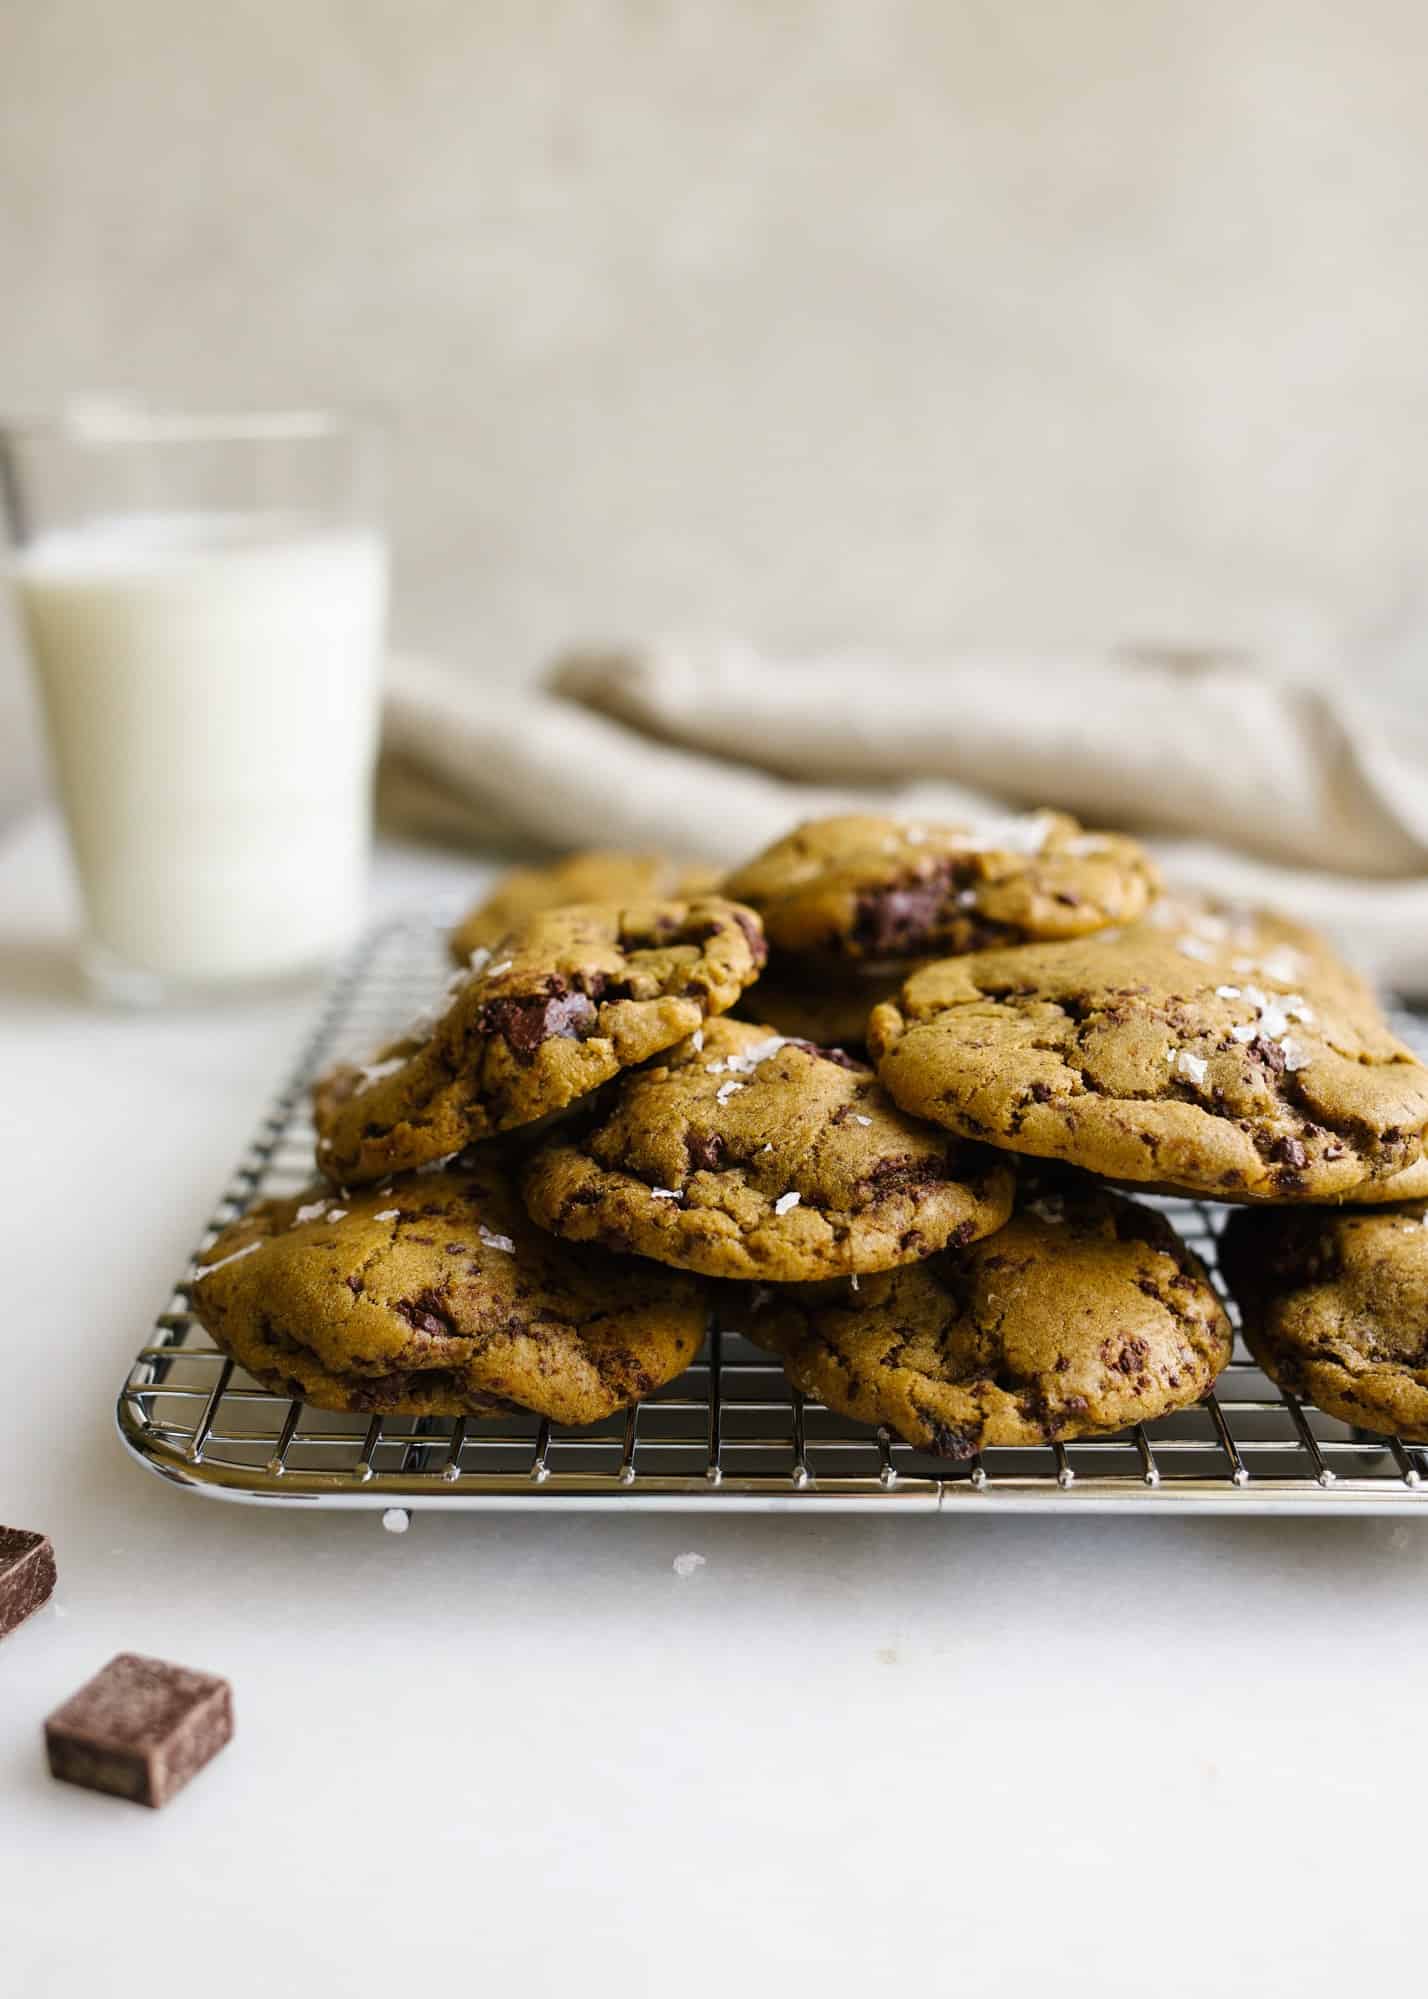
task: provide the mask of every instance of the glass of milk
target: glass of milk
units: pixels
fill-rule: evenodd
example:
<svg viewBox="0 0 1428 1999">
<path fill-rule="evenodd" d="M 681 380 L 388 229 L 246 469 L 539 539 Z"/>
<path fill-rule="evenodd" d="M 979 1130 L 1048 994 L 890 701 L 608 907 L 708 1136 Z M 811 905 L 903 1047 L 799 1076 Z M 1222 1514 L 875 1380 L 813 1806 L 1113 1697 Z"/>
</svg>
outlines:
<svg viewBox="0 0 1428 1999">
<path fill-rule="evenodd" d="M 205 417 L 144 412 L 123 404 L 81 407 L 55 425 L 0 428 L 0 492 L 13 546 L 12 581 L 38 680 L 84 911 L 83 964 L 94 988 L 113 1001 L 148 1004 L 313 972 L 351 942 L 362 918 L 388 568 L 381 514 L 381 436 L 372 423 L 323 411 Z"/>
</svg>

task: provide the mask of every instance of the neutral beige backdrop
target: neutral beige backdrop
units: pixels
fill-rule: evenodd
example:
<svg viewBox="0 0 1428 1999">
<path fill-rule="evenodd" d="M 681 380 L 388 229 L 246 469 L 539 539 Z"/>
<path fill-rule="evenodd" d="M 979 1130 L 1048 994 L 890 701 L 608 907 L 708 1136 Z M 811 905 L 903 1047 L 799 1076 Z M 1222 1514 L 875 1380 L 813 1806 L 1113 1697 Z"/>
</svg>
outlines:
<svg viewBox="0 0 1428 1999">
<path fill-rule="evenodd" d="M 0 399 L 24 407 L 75 389 L 125 385 L 178 395 L 377 396 L 396 410 L 397 631 L 476 674 L 521 675 L 569 637 L 716 627 L 784 648 L 853 643 L 927 655 L 960 645 L 1226 640 L 1415 687 L 1428 617 L 1421 576 L 1428 535 L 1428 118 L 1428 14 L 1413 0 L 721 0 L 229 0 L 220 8 L 176 0 L 0 0 Z M 0 792 L 34 781 L 14 648 L 0 662 Z"/>
</svg>

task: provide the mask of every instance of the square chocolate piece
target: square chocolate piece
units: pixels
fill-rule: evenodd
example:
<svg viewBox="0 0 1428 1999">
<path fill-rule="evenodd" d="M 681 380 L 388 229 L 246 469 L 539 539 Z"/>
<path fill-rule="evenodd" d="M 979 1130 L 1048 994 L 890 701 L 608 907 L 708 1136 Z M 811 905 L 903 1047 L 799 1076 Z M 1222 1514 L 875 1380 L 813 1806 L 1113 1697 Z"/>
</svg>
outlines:
<svg viewBox="0 0 1428 1999">
<path fill-rule="evenodd" d="M 119 1654 L 44 1723 L 49 1770 L 57 1779 L 160 1808 L 229 1741 L 233 1731 L 231 1688 L 224 1679 L 132 1654 Z"/>
<path fill-rule="evenodd" d="M 50 1598 L 56 1585 L 56 1566 L 52 1547 L 47 1537 L 37 1532 L 0 1526 L 0 1639 L 4 1638 Z"/>
</svg>

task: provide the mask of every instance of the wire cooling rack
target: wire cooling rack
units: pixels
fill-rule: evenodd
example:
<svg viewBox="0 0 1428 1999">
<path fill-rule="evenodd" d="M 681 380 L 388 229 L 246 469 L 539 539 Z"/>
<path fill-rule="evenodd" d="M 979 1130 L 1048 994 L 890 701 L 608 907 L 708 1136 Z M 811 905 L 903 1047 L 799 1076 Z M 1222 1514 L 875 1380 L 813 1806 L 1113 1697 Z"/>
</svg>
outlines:
<svg viewBox="0 0 1428 1999">
<path fill-rule="evenodd" d="M 570 1430 L 530 1415 L 467 1420 L 335 1416 L 265 1390 L 216 1350 L 188 1308 L 189 1268 L 135 1359 L 117 1402 L 121 1438 L 147 1467 L 178 1486 L 229 1500 L 383 1508 L 386 1525 L 404 1528 L 413 1508 L 652 1507 L 681 1510 L 1102 1510 L 1274 1513 L 1400 1512 L 1428 1506 L 1428 1448 L 1358 1432 L 1273 1387 L 1236 1342 L 1235 1358 L 1202 1405 L 1113 1437 L 1026 1449 L 990 1449 L 964 1462 L 942 1461 L 829 1410 L 790 1387 L 779 1364 L 727 1325 L 712 1328 L 696 1366 L 633 1409 L 592 1429 Z M 428 919 L 390 924 L 372 935 L 336 982 L 292 1079 L 262 1124 L 211 1219 L 209 1238 L 259 1196 L 296 1192 L 313 1174 L 308 1083 L 333 1058 L 365 1054 L 418 1013 L 448 975 L 442 931 Z M 1155 1200 L 1214 1271 L 1224 1209 L 1202 1202 Z"/>
</svg>

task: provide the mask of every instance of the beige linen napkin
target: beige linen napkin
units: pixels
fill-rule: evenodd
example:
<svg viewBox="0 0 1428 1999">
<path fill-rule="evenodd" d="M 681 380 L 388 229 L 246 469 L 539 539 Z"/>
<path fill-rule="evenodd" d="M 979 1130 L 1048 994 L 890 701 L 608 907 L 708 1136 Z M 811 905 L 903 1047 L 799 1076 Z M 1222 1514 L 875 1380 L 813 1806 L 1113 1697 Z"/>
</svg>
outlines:
<svg viewBox="0 0 1428 1999">
<path fill-rule="evenodd" d="M 961 660 L 903 668 L 878 660 L 776 661 L 734 644 L 573 652 L 555 666 L 543 689 L 500 690 L 421 660 L 392 661 L 384 720 L 384 800 L 389 811 L 442 835 L 510 846 L 657 845 L 721 862 L 741 859 L 807 815 L 860 808 L 955 816 L 1047 804 L 1144 835 L 1176 878 L 1243 899 L 1269 901 L 1331 934 L 1366 970 L 1404 991 L 1428 992 L 1428 731 L 1418 717 L 1379 710 L 1348 687 L 1292 685 L 1240 662 L 1194 657 L 1115 662 Z"/>
</svg>

